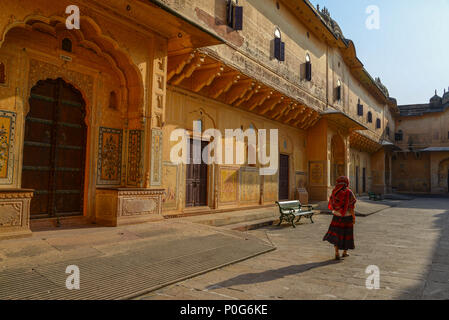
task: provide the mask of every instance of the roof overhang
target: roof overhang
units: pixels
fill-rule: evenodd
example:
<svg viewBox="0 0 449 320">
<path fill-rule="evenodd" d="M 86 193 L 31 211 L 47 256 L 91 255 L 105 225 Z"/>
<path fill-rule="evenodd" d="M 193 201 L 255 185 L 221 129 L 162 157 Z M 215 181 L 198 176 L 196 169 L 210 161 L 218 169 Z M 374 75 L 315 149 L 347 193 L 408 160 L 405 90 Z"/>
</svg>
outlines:
<svg viewBox="0 0 449 320">
<path fill-rule="evenodd" d="M 398 147 L 398 146 L 391 142 L 386 140 L 382 140 L 381 144 L 383 148 L 388 149 L 392 151 L 402 151 L 402 149 Z"/>
<path fill-rule="evenodd" d="M 424 148 L 426 149 L 419 150 L 419 152 L 449 152 L 449 147 L 430 147 L 428 148 Z"/>
<path fill-rule="evenodd" d="M 321 113 L 321 116 L 325 119 L 329 120 L 336 123 L 340 126 L 345 128 L 351 131 L 360 130 L 368 130 L 370 129 L 363 124 L 351 118 L 343 112 L 335 110 L 329 110 Z"/>
</svg>

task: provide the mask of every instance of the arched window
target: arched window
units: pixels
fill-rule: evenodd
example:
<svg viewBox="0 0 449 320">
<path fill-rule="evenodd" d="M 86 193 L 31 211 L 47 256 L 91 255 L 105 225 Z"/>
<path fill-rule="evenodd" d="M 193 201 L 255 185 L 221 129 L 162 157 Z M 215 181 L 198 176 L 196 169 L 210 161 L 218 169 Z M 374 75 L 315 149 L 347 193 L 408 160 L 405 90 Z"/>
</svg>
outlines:
<svg viewBox="0 0 449 320">
<path fill-rule="evenodd" d="M 403 131 L 401 130 L 399 130 L 398 133 L 395 134 L 395 141 L 403 141 Z"/>
<path fill-rule="evenodd" d="M 66 51 L 67 52 L 72 52 L 72 41 L 70 39 L 66 38 L 65 37 L 62 41 L 62 50 Z"/>
<path fill-rule="evenodd" d="M 387 137 L 390 137 L 390 128 L 388 125 L 386 128 L 386 133 Z"/>
<path fill-rule="evenodd" d="M 380 119 L 376 119 L 376 129 L 380 129 L 381 127 L 381 120 Z"/>
<path fill-rule="evenodd" d="M 368 123 L 372 123 L 373 122 L 372 113 L 370 112 L 368 112 L 367 119 Z"/>
</svg>

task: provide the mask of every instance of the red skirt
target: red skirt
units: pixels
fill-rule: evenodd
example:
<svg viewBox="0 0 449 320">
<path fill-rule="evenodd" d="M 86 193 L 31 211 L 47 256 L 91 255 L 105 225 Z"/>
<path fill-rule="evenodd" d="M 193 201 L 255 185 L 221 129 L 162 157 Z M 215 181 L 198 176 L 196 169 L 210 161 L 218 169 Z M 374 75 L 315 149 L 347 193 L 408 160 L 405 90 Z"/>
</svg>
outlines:
<svg viewBox="0 0 449 320">
<path fill-rule="evenodd" d="M 351 250 L 355 249 L 353 228 L 353 219 L 352 215 L 343 217 L 334 216 L 328 231 L 324 237 L 322 241 L 327 241 L 342 250 Z"/>
</svg>

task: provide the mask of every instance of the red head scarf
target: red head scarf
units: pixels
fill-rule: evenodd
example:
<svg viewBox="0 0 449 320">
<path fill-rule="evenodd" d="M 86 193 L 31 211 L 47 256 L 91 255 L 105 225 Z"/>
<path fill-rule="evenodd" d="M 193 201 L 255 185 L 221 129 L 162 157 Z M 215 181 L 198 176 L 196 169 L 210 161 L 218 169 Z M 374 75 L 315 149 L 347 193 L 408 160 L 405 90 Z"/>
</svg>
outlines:
<svg viewBox="0 0 449 320">
<path fill-rule="evenodd" d="M 350 210 L 355 208 L 356 199 L 353 193 L 349 188 L 349 179 L 346 177 L 341 177 L 337 179 L 337 183 L 335 187 L 329 200 L 329 204 L 328 206 L 329 210 L 333 210 L 341 213 L 342 216 L 345 216 L 349 208 Z"/>
</svg>

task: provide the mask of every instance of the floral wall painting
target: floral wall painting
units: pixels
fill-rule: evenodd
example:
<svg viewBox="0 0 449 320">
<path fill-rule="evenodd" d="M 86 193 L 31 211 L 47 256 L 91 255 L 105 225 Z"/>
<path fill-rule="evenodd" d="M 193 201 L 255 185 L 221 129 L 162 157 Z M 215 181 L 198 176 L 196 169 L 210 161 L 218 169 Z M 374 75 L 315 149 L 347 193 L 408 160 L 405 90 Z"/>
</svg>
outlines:
<svg viewBox="0 0 449 320">
<path fill-rule="evenodd" d="M 161 170 L 162 172 L 162 131 L 159 129 L 152 129 L 152 133 L 151 164 L 151 186 L 162 186 Z"/>
<path fill-rule="evenodd" d="M 4 111 L 0 111 L 0 185 L 9 185 L 13 183 L 13 151 L 15 134 L 16 118 L 16 114 L 12 112 Z"/>
<path fill-rule="evenodd" d="M 258 203 L 260 199 L 260 177 L 259 172 L 257 168 L 249 167 L 242 167 L 240 170 L 240 202 L 245 203 Z"/>
<path fill-rule="evenodd" d="M 128 165 L 127 184 L 130 186 L 137 186 L 141 183 L 142 179 L 141 171 L 142 155 L 142 130 L 130 130 L 128 137 Z"/>
<path fill-rule="evenodd" d="M 264 201 L 265 203 L 277 201 L 278 199 L 278 174 L 274 175 L 270 175 L 264 176 Z"/>
<path fill-rule="evenodd" d="M 122 149 L 123 130 L 116 129 L 100 127 L 99 145 L 98 166 L 98 185 L 121 185 Z"/>
<path fill-rule="evenodd" d="M 163 184 L 166 191 L 165 196 L 163 196 L 163 208 L 166 210 L 177 210 L 178 208 L 178 166 L 169 162 L 163 162 L 162 173 Z"/>
<path fill-rule="evenodd" d="M 230 204 L 237 203 L 238 181 L 238 168 L 221 168 L 220 173 L 220 203 L 225 203 Z"/>
</svg>

